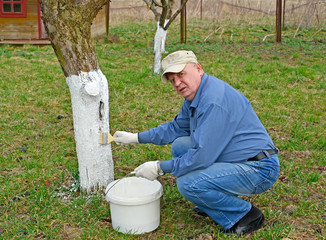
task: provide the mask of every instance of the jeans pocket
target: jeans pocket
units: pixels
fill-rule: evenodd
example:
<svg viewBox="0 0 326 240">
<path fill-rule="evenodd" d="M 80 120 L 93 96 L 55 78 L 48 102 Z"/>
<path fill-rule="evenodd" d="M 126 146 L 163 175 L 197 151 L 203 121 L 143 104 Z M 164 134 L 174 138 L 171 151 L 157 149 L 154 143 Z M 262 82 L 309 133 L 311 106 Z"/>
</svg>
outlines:
<svg viewBox="0 0 326 240">
<path fill-rule="evenodd" d="M 272 187 L 277 180 L 279 175 L 279 171 L 277 169 L 271 168 L 273 169 L 270 169 L 268 174 L 266 178 L 256 186 L 255 194 L 258 194 L 266 191 Z"/>
</svg>

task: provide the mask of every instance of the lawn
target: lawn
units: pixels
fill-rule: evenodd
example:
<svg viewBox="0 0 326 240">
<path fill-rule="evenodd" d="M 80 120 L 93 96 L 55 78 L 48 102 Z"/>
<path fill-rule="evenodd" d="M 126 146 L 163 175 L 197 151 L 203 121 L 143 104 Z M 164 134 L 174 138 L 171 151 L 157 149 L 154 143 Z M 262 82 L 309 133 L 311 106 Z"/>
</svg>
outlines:
<svg viewBox="0 0 326 240">
<path fill-rule="evenodd" d="M 326 87 L 326 29 L 315 34 L 319 28 L 301 29 L 295 38 L 296 27 L 289 26 L 283 33 L 283 44 L 274 44 L 274 36 L 262 41 L 267 34 L 263 29 L 273 30 L 273 25 L 244 23 L 238 25 L 224 24 L 222 30 L 214 32 L 219 26 L 217 22 L 189 21 L 187 44 L 180 44 L 177 23 L 170 28 L 165 49 L 169 52 L 180 49 L 189 49 L 195 52 L 206 73 L 213 75 L 227 82 L 247 96 L 280 151 L 281 172 L 278 182 L 267 192 L 247 199 L 263 210 L 267 220 L 265 228 L 246 236 L 227 236 L 219 233 L 217 225 L 210 219 L 197 216 L 192 211 L 193 206 L 178 193 L 174 176 L 168 174 L 159 178 L 164 187 L 164 193 L 161 199 L 161 225 L 156 231 L 138 236 L 121 234 L 112 229 L 109 205 L 100 193 L 89 195 L 79 191 L 78 174 L 78 161 L 76 156 L 70 95 L 62 70 L 50 46 L 0 46 L 0 109 L 1 113 L 0 124 L 0 239 L 203 239 L 322 239 L 326 232 L 326 121 L 325 117 L 326 107 L 325 91 Z M 97 54 L 101 69 L 109 81 L 110 100 L 110 127 L 112 135 L 117 129 L 134 132 L 144 131 L 170 120 L 177 114 L 183 99 L 175 93 L 171 85 L 161 83 L 159 76 L 152 73 L 153 59 L 153 42 L 156 23 L 124 23 L 111 26 L 112 41 L 95 44 Z M 170 146 L 138 145 L 127 147 L 112 143 L 112 147 L 116 178 L 121 178 L 144 161 L 171 159 Z"/>
</svg>

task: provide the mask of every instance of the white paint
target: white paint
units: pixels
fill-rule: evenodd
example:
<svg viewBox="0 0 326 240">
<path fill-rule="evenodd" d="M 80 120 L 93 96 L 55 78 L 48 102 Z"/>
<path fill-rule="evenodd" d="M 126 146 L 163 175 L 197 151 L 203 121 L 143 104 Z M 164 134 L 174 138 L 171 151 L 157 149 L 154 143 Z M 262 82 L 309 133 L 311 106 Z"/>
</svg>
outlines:
<svg viewBox="0 0 326 240">
<path fill-rule="evenodd" d="M 84 88 L 86 92 L 86 93 L 92 96 L 98 96 L 100 93 L 100 88 L 98 80 L 97 82 L 95 77 L 95 80 L 95 81 L 94 81 L 89 72 L 81 72 L 80 74 L 81 80 L 85 85 L 84 84 Z"/>
<path fill-rule="evenodd" d="M 75 134 L 76 148 L 79 166 L 79 176 L 81 189 L 89 192 L 99 187 L 100 188 L 105 187 L 114 180 L 114 169 L 112 157 L 111 145 L 103 145 L 99 144 L 99 136 L 100 132 L 109 132 L 109 95 L 107 79 L 103 74 L 99 68 L 98 70 L 89 72 L 82 72 L 78 75 L 67 76 L 66 80 L 70 90 L 73 113 L 73 118 Z M 103 103 L 100 110 L 100 103 Z"/>
<path fill-rule="evenodd" d="M 154 50 L 155 56 L 154 63 L 153 72 L 157 74 L 160 74 L 161 68 L 161 63 L 162 53 L 166 52 L 165 51 L 165 43 L 167 34 L 167 30 L 164 30 L 159 24 L 159 22 L 157 22 L 157 30 L 154 39 Z M 169 21 L 170 20 L 166 19 L 164 25 L 165 26 Z"/>
</svg>

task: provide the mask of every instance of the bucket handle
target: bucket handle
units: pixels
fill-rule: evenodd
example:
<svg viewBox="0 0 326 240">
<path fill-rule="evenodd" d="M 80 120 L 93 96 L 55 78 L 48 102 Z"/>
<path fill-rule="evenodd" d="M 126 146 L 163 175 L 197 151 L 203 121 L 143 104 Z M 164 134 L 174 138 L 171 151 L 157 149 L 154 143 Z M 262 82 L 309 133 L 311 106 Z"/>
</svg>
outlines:
<svg viewBox="0 0 326 240">
<path fill-rule="evenodd" d="M 123 179 L 132 175 L 135 174 L 135 171 L 133 171 L 131 172 L 118 180 L 105 192 L 105 197 L 111 189 L 119 182 Z"/>
</svg>

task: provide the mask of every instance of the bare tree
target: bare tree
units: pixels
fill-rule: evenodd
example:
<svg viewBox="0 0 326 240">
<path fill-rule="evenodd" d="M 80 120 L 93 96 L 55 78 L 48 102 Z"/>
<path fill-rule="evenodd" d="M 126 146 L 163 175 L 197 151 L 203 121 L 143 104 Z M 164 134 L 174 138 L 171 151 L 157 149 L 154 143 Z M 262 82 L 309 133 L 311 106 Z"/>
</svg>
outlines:
<svg viewBox="0 0 326 240">
<path fill-rule="evenodd" d="M 165 51 L 165 45 L 167 30 L 173 21 L 185 6 L 188 0 L 184 0 L 178 9 L 177 9 L 173 15 L 173 10 L 174 0 L 160 0 L 160 2 L 157 0 L 143 0 L 151 10 L 154 14 L 157 22 L 157 29 L 154 40 L 154 50 L 155 56 L 153 69 L 154 73 L 159 74 L 161 69 L 161 61 L 162 55 Z"/>
<path fill-rule="evenodd" d="M 41 8 L 43 14 L 42 18 L 50 40 L 55 53 L 61 66 L 71 93 L 76 146 L 79 168 L 80 188 L 89 192 L 97 188 L 106 187 L 114 178 L 112 155 L 111 146 L 99 143 L 99 136 L 109 133 L 109 95 L 107 79 L 100 70 L 94 49 L 91 42 L 91 25 L 93 20 L 99 11 L 109 0 L 39 0 Z"/>
</svg>

